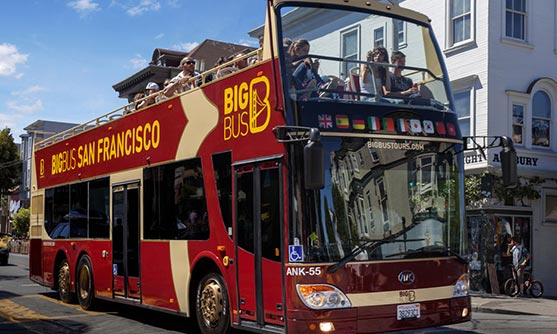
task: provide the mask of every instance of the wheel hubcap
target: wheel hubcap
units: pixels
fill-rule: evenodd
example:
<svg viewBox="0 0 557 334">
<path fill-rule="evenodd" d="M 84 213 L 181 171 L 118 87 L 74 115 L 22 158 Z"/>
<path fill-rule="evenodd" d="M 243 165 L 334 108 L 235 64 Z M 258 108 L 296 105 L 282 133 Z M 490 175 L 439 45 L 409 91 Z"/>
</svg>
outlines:
<svg viewBox="0 0 557 334">
<path fill-rule="evenodd" d="M 87 299 L 89 295 L 90 285 L 90 281 L 89 277 L 90 277 L 89 269 L 87 266 L 83 266 L 80 271 L 79 276 L 79 290 L 80 298 L 83 300 Z"/>
<path fill-rule="evenodd" d="M 200 303 L 200 307 L 203 318 L 206 324 L 210 326 L 218 322 L 222 315 L 224 310 L 222 290 L 218 282 L 210 281 L 204 287 L 201 293 Z"/>
<path fill-rule="evenodd" d="M 61 267 L 59 271 L 58 280 L 59 278 L 59 288 L 62 294 L 67 295 L 69 292 L 69 285 L 70 287 L 69 279 L 70 281 L 69 265 L 68 263 L 64 263 Z"/>
</svg>

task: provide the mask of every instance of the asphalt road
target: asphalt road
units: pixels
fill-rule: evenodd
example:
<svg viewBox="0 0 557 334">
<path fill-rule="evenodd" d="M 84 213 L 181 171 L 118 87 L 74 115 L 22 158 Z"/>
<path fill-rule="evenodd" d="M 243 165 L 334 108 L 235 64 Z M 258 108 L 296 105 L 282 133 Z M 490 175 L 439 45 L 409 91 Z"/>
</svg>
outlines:
<svg viewBox="0 0 557 334">
<path fill-rule="evenodd" d="M 85 312 L 77 305 L 62 304 L 57 297 L 57 293 L 29 281 L 28 276 L 28 256 L 11 253 L 9 265 L 0 267 L 0 334 L 35 334 L 39 333 L 74 334 L 104 334 L 108 333 L 131 334 L 177 333 L 188 334 L 197 333 L 195 324 L 192 320 L 164 313 L 113 303 L 101 303 L 102 312 Z M 541 334 L 553 334 L 557 325 L 557 318 L 540 316 L 523 316 L 486 313 L 475 313 L 471 322 L 452 326 L 412 331 L 397 332 L 407 334 L 427 334 L 431 333 L 456 334 L 487 333 L 492 334 L 520 334 L 524 333 Z M 246 334 L 236 332 L 233 334 Z"/>
</svg>

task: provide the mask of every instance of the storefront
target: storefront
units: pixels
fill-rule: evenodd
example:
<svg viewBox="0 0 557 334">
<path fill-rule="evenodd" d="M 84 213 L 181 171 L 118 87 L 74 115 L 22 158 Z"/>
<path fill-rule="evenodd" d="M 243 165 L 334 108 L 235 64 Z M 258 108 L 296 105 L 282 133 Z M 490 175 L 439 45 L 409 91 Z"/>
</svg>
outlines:
<svg viewBox="0 0 557 334">
<path fill-rule="evenodd" d="M 511 275 L 512 256 L 507 255 L 509 236 L 519 236 L 525 246 L 531 253 L 533 260 L 532 247 L 532 208 L 512 207 L 486 207 L 481 209 L 468 209 L 467 214 L 470 264 L 471 290 L 476 291 L 495 293 L 503 293 L 503 284 Z M 528 262 L 526 271 L 533 271 L 534 260 Z"/>
</svg>

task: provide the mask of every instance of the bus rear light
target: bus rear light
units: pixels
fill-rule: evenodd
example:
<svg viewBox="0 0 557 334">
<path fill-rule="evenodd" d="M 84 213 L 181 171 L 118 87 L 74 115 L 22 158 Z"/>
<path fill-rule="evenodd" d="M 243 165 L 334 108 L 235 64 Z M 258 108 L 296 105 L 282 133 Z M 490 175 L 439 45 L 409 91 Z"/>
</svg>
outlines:
<svg viewBox="0 0 557 334">
<path fill-rule="evenodd" d="M 307 284 L 297 284 L 296 288 L 298 295 L 307 307 L 311 309 L 316 309 L 320 310 L 324 309 L 351 308 L 351 303 L 344 293 L 343 293 L 337 288 L 331 285 L 325 284 L 317 284 L 313 285 Z"/>
<path fill-rule="evenodd" d="M 469 278 L 468 274 L 462 274 L 457 281 L 453 290 L 453 297 L 464 297 L 469 295 Z"/>
</svg>

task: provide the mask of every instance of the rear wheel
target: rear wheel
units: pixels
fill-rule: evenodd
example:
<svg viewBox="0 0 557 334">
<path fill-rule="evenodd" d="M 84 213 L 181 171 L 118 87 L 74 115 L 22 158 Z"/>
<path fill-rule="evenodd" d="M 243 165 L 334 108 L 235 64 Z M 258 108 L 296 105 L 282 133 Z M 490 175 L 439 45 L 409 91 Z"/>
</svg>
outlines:
<svg viewBox="0 0 557 334">
<path fill-rule="evenodd" d="M 91 262 L 89 256 L 85 255 L 79 260 L 77 275 L 76 285 L 77 298 L 81 307 L 85 310 L 89 310 L 93 308 L 94 303 L 95 299 L 94 292 L 94 283 L 93 278 L 92 267 Z"/>
<path fill-rule="evenodd" d="M 508 278 L 504 285 L 504 290 L 507 295 L 513 297 L 519 294 L 519 288 L 517 282 L 512 278 Z"/>
<path fill-rule="evenodd" d="M 196 298 L 196 311 L 197 321 L 200 329 L 203 334 L 215 334 L 228 333 L 230 330 L 230 320 L 228 295 L 224 281 L 221 275 L 214 273 L 208 273 L 200 282 L 197 289 Z"/>
<path fill-rule="evenodd" d="M 541 297 L 543 295 L 544 289 L 542 283 L 539 281 L 535 281 L 535 280 L 531 282 L 531 285 L 529 290 L 532 297 L 537 298 Z"/>
<path fill-rule="evenodd" d="M 70 269 L 68 261 L 65 258 L 61 263 L 59 267 L 58 274 L 58 291 L 60 300 L 66 303 L 70 303 L 74 301 L 74 296 L 71 290 L 71 276 Z"/>
</svg>

